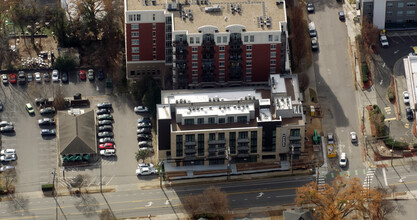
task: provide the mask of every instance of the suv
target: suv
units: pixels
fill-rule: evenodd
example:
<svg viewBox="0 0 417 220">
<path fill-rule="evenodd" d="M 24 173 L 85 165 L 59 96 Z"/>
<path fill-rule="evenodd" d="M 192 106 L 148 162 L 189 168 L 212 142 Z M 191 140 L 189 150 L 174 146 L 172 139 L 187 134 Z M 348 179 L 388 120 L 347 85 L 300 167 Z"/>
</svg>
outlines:
<svg viewBox="0 0 417 220">
<path fill-rule="evenodd" d="M 27 103 L 26 102 L 25 107 L 29 114 L 34 114 L 35 113 L 34 109 L 30 103 Z"/>
<path fill-rule="evenodd" d="M 403 100 L 405 105 L 409 105 L 409 95 L 408 91 L 404 91 L 403 94 Z"/>
<path fill-rule="evenodd" d="M 18 74 L 18 80 L 19 84 L 24 85 L 26 82 L 26 77 L 24 72 L 23 71 L 19 71 Z"/>
<path fill-rule="evenodd" d="M 410 108 L 406 108 L 406 114 L 407 120 L 411 121 L 412 119 L 413 121 L 413 113 L 411 109 Z"/>
</svg>

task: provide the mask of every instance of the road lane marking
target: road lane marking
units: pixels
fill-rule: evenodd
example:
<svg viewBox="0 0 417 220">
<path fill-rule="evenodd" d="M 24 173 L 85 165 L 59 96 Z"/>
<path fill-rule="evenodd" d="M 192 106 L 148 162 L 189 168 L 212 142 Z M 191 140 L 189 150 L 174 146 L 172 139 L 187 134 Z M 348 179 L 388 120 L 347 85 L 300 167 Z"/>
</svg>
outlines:
<svg viewBox="0 0 417 220">
<path fill-rule="evenodd" d="M 355 170 L 355 175 L 358 175 L 358 170 Z"/>
<path fill-rule="evenodd" d="M 366 172 L 364 168 L 363 170 L 363 174 L 366 174 Z"/>
<path fill-rule="evenodd" d="M 385 169 L 382 169 L 383 173 L 384 181 L 386 186 L 388 186 L 387 180 L 386 173 Z"/>
<path fill-rule="evenodd" d="M 331 173 L 331 177 L 334 178 L 334 173 Z"/>
<path fill-rule="evenodd" d="M 385 121 L 393 121 L 397 119 L 394 117 L 392 118 L 387 118 L 383 120 Z"/>
<path fill-rule="evenodd" d="M 7 218 L 1 219 L 4 220 L 8 220 L 21 219 L 25 219 L 34 218 L 35 219 L 39 216 L 25 216 L 23 217 L 19 217 Z M 101 210 L 100 211 L 101 213 Z"/>
</svg>

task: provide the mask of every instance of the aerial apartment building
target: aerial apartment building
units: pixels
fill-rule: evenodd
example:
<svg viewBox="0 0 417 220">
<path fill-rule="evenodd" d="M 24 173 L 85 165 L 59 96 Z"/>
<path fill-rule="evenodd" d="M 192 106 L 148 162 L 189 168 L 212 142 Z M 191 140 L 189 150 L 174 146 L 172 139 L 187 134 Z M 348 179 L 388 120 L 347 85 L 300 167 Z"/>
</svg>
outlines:
<svg viewBox="0 0 417 220">
<path fill-rule="evenodd" d="M 386 30 L 395 29 L 417 29 L 417 0 L 361 0 L 360 9 L 361 9 L 362 21 L 369 20 L 380 29 L 388 29 Z"/>
<path fill-rule="evenodd" d="M 150 75 L 164 83 L 170 80 L 173 89 L 267 85 L 270 74 L 288 73 L 290 69 L 288 57 L 287 28 L 285 2 L 280 0 L 239 1 L 219 0 L 125 0 L 125 37 L 126 71 L 127 79 L 138 79 L 146 75 Z"/>
<path fill-rule="evenodd" d="M 188 90 L 163 90 L 161 96 L 161 104 L 157 104 L 157 141 L 159 158 L 174 167 L 201 165 L 206 166 L 233 163 L 268 162 L 273 163 L 285 161 L 289 163 L 291 154 L 296 161 L 304 150 L 305 130 L 305 121 L 299 88 L 297 75 L 289 74 L 271 74 L 268 79 L 270 87 L 219 88 Z"/>
</svg>

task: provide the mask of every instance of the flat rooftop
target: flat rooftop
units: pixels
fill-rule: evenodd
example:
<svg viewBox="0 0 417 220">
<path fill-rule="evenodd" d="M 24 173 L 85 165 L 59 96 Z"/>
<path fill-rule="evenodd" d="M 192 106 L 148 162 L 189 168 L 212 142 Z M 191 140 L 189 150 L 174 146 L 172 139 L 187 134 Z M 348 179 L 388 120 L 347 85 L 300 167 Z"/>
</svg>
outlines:
<svg viewBox="0 0 417 220">
<path fill-rule="evenodd" d="M 174 24 L 175 30 L 188 30 L 189 33 L 198 33 L 198 28 L 205 25 L 212 25 L 218 27 L 219 32 L 226 32 L 226 27 L 230 25 L 237 24 L 245 26 L 246 31 L 277 31 L 281 29 L 279 22 L 286 20 L 285 4 L 276 5 L 276 0 L 237 1 L 219 0 L 209 0 L 207 4 L 201 4 L 202 0 L 187 0 L 188 4 L 185 4 L 186 0 L 180 0 L 181 8 L 188 15 L 190 11 L 192 15 L 192 21 L 188 17 L 183 19 L 179 10 L 174 11 L 170 11 L 174 16 Z M 167 2 L 171 3 L 175 3 L 175 1 L 169 0 L 156 0 L 154 5 L 151 0 L 147 0 L 145 5 L 145 0 L 126 0 L 127 11 L 150 10 L 167 10 Z M 265 25 L 261 26 L 259 20 L 261 16 L 264 21 L 267 16 L 270 20 L 270 26 L 268 27 Z M 207 13 L 204 9 L 211 7 L 216 7 L 220 7 L 220 11 Z M 239 9 L 240 13 L 232 8 Z"/>
</svg>

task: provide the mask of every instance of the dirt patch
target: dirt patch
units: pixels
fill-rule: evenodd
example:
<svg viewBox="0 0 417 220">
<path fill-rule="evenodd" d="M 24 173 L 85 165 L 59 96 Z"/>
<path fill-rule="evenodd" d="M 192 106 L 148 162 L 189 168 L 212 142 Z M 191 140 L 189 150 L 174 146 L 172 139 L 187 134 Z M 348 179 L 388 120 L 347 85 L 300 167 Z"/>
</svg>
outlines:
<svg viewBox="0 0 417 220">
<path fill-rule="evenodd" d="M 258 170 L 267 169 L 280 168 L 281 166 L 277 164 L 259 163 L 237 163 L 236 166 L 238 171 Z"/>
</svg>

